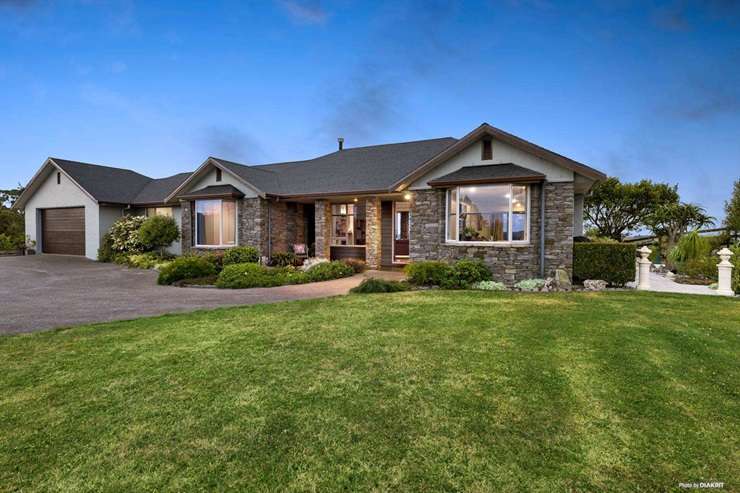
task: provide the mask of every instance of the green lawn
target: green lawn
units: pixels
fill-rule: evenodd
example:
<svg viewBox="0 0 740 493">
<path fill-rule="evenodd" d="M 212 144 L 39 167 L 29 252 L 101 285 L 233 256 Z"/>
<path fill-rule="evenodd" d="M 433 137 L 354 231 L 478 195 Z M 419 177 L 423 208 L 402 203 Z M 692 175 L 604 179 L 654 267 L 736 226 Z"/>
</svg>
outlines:
<svg viewBox="0 0 740 493">
<path fill-rule="evenodd" d="M 740 302 L 724 298 L 621 292 L 604 293 L 534 294 L 433 291 L 347 297 L 220 310 L 80 327 L 68 330 L 0 338 L 0 490 L 109 491 L 203 490 L 288 491 L 442 491 L 661 491 L 678 489 L 678 482 L 724 480 L 725 491 L 740 490 Z"/>
</svg>

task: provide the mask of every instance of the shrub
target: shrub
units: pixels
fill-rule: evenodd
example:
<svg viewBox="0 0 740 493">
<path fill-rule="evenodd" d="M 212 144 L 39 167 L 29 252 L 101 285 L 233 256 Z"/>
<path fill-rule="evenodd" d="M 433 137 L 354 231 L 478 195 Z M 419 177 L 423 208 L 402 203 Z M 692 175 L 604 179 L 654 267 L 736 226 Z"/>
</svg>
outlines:
<svg viewBox="0 0 740 493">
<path fill-rule="evenodd" d="M 731 257 L 731 261 L 733 265 L 732 278 L 732 289 L 736 292 L 734 293 L 740 294 L 740 242 L 735 245 L 730 247 L 730 249 L 735 254 Z"/>
<path fill-rule="evenodd" d="M 409 282 L 416 285 L 431 286 L 439 286 L 450 278 L 452 274 L 452 269 L 450 265 L 444 262 L 438 261 L 420 261 L 408 264 L 405 268 L 405 272 Z"/>
<path fill-rule="evenodd" d="M 471 284 L 483 281 L 488 281 L 492 280 L 492 273 L 488 266 L 480 259 L 464 258 L 456 261 L 452 266 L 451 276 L 441 284 L 444 288 L 468 288 Z"/>
<path fill-rule="evenodd" d="M 307 273 L 287 268 L 272 268 L 253 263 L 243 263 L 241 264 L 233 264 L 225 266 L 219 275 L 215 285 L 220 288 L 239 289 L 261 287 L 273 287 L 288 284 L 297 284 L 304 283 L 309 281 Z"/>
<path fill-rule="evenodd" d="M 696 279 L 718 279 L 718 271 L 717 264 L 719 259 L 707 255 L 702 257 L 687 260 L 677 264 L 677 273 L 681 275 Z"/>
<path fill-rule="evenodd" d="M 120 263 L 126 263 L 129 267 L 144 269 L 151 269 L 156 268 L 175 257 L 168 255 L 163 255 L 153 252 L 146 252 L 139 254 L 132 254 L 125 256 L 120 256 L 124 261 Z"/>
<path fill-rule="evenodd" d="M 249 263 L 258 263 L 260 259 L 260 253 L 256 248 L 249 246 L 243 246 L 241 247 L 236 247 L 226 250 L 223 257 L 223 265 L 225 266 L 234 264 Z"/>
<path fill-rule="evenodd" d="M 209 252 L 201 255 L 203 258 L 213 265 L 217 272 L 220 272 L 223 268 L 224 264 L 225 252 L 219 251 L 215 251 L 213 252 Z"/>
<path fill-rule="evenodd" d="M 146 219 L 144 216 L 124 216 L 116 221 L 111 227 L 108 233 L 111 239 L 111 245 L 114 252 L 119 253 L 140 253 L 144 251 L 145 247 L 140 238 L 140 228 Z"/>
<path fill-rule="evenodd" d="M 333 261 L 331 262 L 320 263 L 310 268 L 306 273 L 310 282 L 326 281 L 354 275 L 354 269 L 342 261 Z"/>
<path fill-rule="evenodd" d="M 507 288 L 503 283 L 490 280 L 480 281 L 475 283 L 471 285 L 471 288 L 476 290 L 493 291 L 505 291 Z"/>
<path fill-rule="evenodd" d="M 408 285 L 404 283 L 396 281 L 391 281 L 374 278 L 370 278 L 362 281 L 362 283 L 356 287 L 351 289 L 350 292 L 363 294 L 374 293 L 387 293 L 405 291 L 409 289 Z"/>
<path fill-rule="evenodd" d="M 354 273 L 358 274 L 364 272 L 367 268 L 367 262 L 357 259 L 343 259 L 342 261 L 353 269 Z"/>
<path fill-rule="evenodd" d="M 708 256 L 711 251 L 711 244 L 706 238 L 699 235 L 697 231 L 694 231 L 682 236 L 675 247 L 669 252 L 669 259 L 675 263 L 679 263 L 697 259 Z"/>
<path fill-rule="evenodd" d="M 4 233 L 0 235 L 0 251 L 7 250 L 16 250 L 24 248 L 26 245 L 26 237 L 21 233 Z"/>
<path fill-rule="evenodd" d="M 612 285 L 623 285 L 630 281 L 634 281 L 635 275 L 635 266 L 636 250 L 633 245 L 618 243 L 578 243 L 574 245 L 573 262 L 573 277 L 575 282 L 581 283 L 585 280 L 590 279 L 603 280 Z"/>
<path fill-rule="evenodd" d="M 316 265 L 323 263 L 327 263 L 330 261 L 324 258 L 308 257 L 310 258 L 305 259 L 301 267 L 301 270 L 306 271 L 310 270 L 312 268 Z"/>
<path fill-rule="evenodd" d="M 297 256 L 294 253 L 290 252 L 276 252 L 271 256 L 270 261 L 270 265 L 281 267 L 297 265 L 298 260 Z"/>
<path fill-rule="evenodd" d="M 158 279 L 158 284 L 171 284 L 176 281 L 184 279 L 197 278 L 214 275 L 216 270 L 212 263 L 208 262 L 205 258 L 198 256 L 184 256 L 176 259 L 161 268 Z"/>
<path fill-rule="evenodd" d="M 517 282 L 514 287 L 522 291 L 539 291 L 546 283 L 545 279 L 538 279 L 528 279 Z"/>
<path fill-rule="evenodd" d="M 106 233 L 103 237 L 97 254 L 97 260 L 100 262 L 114 262 L 115 252 L 113 248 L 113 242 L 110 233 Z"/>
<path fill-rule="evenodd" d="M 170 217 L 156 215 L 146 219 L 141 225 L 139 232 L 139 239 L 146 250 L 154 250 L 158 249 L 163 253 L 164 249 L 180 238 L 180 231 L 174 219 Z"/>
</svg>

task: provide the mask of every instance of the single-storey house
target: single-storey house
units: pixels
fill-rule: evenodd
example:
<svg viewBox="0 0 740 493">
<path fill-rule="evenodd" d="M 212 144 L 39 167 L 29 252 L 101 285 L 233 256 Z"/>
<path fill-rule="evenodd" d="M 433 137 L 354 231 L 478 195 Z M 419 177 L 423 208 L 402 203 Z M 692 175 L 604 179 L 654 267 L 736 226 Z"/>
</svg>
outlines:
<svg viewBox="0 0 740 493">
<path fill-rule="evenodd" d="M 290 250 L 293 244 L 312 244 L 315 257 L 364 259 L 372 268 L 392 267 L 423 259 L 483 258 L 492 268 L 498 280 L 509 281 L 551 275 L 559 268 L 571 272 L 573 237 L 583 234 L 583 199 L 595 183 L 606 176 L 599 171 L 484 123 L 462 138 L 444 138 L 344 149 L 340 138 L 338 151 L 309 160 L 261 165 L 244 165 L 209 156 L 195 171 L 156 180 L 130 170 L 50 158 L 45 161 L 14 206 L 25 210 L 26 232 L 37 244 L 37 252 L 82 255 L 94 260 L 102 237 L 116 219 L 125 214 L 162 214 L 174 217 L 182 229 L 182 240 L 171 248 L 176 253 L 195 253 L 241 245 L 254 245 L 266 256 Z"/>
</svg>

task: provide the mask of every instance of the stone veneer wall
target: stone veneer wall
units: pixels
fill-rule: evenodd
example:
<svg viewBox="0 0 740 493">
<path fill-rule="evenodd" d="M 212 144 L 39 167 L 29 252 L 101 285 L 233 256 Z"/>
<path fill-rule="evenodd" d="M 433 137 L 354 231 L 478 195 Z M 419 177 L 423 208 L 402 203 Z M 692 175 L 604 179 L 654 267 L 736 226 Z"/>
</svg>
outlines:
<svg viewBox="0 0 740 493">
<path fill-rule="evenodd" d="M 365 259 L 368 266 L 373 269 L 380 269 L 381 261 L 381 200 L 377 197 L 372 197 L 365 200 L 365 240 L 366 246 Z"/>
<path fill-rule="evenodd" d="M 315 256 L 319 258 L 330 258 L 330 245 L 331 223 L 331 210 L 330 203 L 325 200 L 321 199 L 315 201 Z"/>
<path fill-rule="evenodd" d="M 510 285 L 520 280 L 539 277 L 540 251 L 540 206 L 541 186 L 531 186 L 530 191 L 530 241 L 528 245 L 499 247 L 495 246 L 452 245 L 444 243 L 445 227 L 445 190 L 437 189 L 416 191 L 412 194 L 411 207 L 410 242 L 410 257 L 411 261 L 426 260 L 452 260 L 465 257 L 481 258 L 492 268 L 494 279 Z M 546 183 L 545 188 L 546 199 L 545 210 L 545 276 L 552 276 L 556 268 L 563 268 L 572 276 L 573 212 L 574 191 L 572 182 L 566 183 Z"/>
<path fill-rule="evenodd" d="M 267 239 L 267 201 L 261 198 L 250 198 L 237 201 L 237 241 L 239 246 L 254 246 L 260 250 L 261 255 L 267 255 L 268 244 Z M 193 236 L 192 213 L 193 201 L 181 201 L 181 228 L 182 254 L 208 252 L 215 251 L 211 248 L 197 248 L 193 246 Z"/>
<path fill-rule="evenodd" d="M 270 201 L 270 217 L 271 249 L 272 253 L 281 252 L 290 252 L 293 244 L 300 243 L 305 243 L 304 210 L 304 205 L 296 202 L 274 201 Z"/>
</svg>

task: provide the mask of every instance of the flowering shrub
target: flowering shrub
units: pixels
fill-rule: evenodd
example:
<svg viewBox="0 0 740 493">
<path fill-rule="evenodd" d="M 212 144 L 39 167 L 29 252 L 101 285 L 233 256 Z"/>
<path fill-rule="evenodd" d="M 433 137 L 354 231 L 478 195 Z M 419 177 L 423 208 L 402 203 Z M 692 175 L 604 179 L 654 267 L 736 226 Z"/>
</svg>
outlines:
<svg viewBox="0 0 740 493">
<path fill-rule="evenodd" d="M 139 231 L 146 218 L 142 216 L 124 216 L 116 221 L 111 227 L 108 233 L 110 237 L 110 246 L 113 251 L 119 253 L 140 253 L 145 250 L 145 246 L 140 237 Z"/>
<path fill-rule="evenodd" d="M 308 271 L 313 267 L 319 264 L 323 263 L 327 263 L 330 261 L 324 258 L 310 257 L 305 260 L 301 267 L 301 271 Z"/>
</svg>

